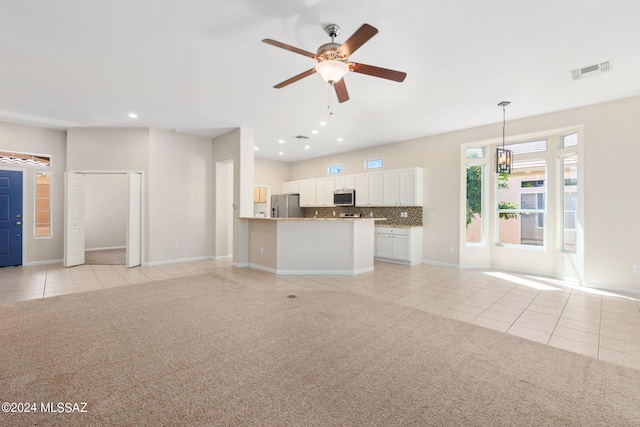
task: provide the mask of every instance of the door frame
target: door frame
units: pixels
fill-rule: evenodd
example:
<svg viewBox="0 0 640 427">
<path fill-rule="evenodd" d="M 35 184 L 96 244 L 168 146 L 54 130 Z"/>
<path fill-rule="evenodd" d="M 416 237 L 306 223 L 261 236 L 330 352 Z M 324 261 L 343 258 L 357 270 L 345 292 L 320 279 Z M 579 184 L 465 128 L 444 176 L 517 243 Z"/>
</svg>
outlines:
<svg viewBox="0 0 640 427">
<path fill-rule="evenodd" d="M 23 226 L 21 235 L 22 257 L 21 266 L 24 266 L 27 259 L 27 234 L 25 231 L 25 226 L 28 226 L 27 221 L 32 226 L 32 221 L 35 221 L 35 207 L 34 210 L 34 215 L 27 216 L 28 211 L 27 206 L 28 191 L 27 190 L 28 173 L 29 169 L 21 167 L 12 167 L 8 164 L 3 164 L 0 168 L 0 170 L 16 172 L 15 171 L 22 173 L 22 210 Z M 34 198 L 35 196 L 35 182 L 34 184 Z M 35 231 L 34 234 L 33 232 L 35 240 Z"/>
<path fill-rule="evenodd" d="M 140 174 L 141 181 L 140 184 L 141 187 L 140 192 L 140 200 L 141 204 L 140 211 L 140 255 L 141 261 L 140 266 L 145 266 L 144 262 L 146 249 L 145 243 L 145 176 L 144 171 L 140 170 L 71 170 L 66 173 L 72 173 L 86 175 L 112 174 L 127 175 L 131 173 Z M 65 228 L 64 232 L 66 235 L 67 229 L 66 231 L 67 224 L 65 223 Z M 127 217 L 129 214 L 129 207 L 127 207 Z M 68 201 L 64 200 L 65 207 Z M 127 192 L 127 199 L 129 196 L 129 192 Z M 66 253 L 62 255 L 66 258 Z"/>
</svg>

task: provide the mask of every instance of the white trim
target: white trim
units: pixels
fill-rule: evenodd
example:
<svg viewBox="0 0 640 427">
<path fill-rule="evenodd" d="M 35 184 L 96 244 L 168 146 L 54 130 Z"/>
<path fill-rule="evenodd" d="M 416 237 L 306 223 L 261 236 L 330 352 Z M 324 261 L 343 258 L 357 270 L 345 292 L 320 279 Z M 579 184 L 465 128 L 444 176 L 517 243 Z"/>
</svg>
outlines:
<svg viewBox="0 0 640 427">
<path fill-rule="evenodd" d="M 118 246 L 114 247 L 110 247 L 92 248 L 85 248 L 85 252 L 92 251 L 107 250 L 122 249 L 126 249 L 126 246 Z"/>
<path fill-rule="evenodd" d="M 460 269 L 460 265 L 458 264 L 447 263 L 435 261 L 427 260 L 423 260 L 422 263 L 428 265 L 439 266 L 443 267 L 456 268 Z"/>
<path fill-rule="evenodd" d="M 214 257 L 216 256 L 211 257 L 212 260 L 217 261 L 223 260 L 230 259 L 234 256 L 230 255 L 226 255 L 224 256 L 220 256 Z"/>
<path fill-rule="evenodd" d="M 462 270 L 475 270 L 473 269 L 491 270 L 491 267 L 488 265 L 459 265 L 458 268 Z"/>
<path fill-rule="evenodd" d="M 58 260 L 35 261 L 23 263 L 23 266 L 27 267 L 32 266 L 47 265 L 58 264 L 62 264 L 63 260 L 62 259 L 58 259 Z"/>
<path fill-rule="evenodd" d="M 357 270 L 278 270 L 250 263 L 248 266 L 255 269 L 279 275 L 350 275 L 356 275 L 369 272 L 374 271 L 374 267 L 369 267 Z"/>
<path fill-rule="evenodd" d="M 414 264 L 413 264 L 409 261 L 404 261 L 387 258 L 384 258 L 374 257 L 374 261 L 377 262 L 393 263 L 394 264 L 409 266 L 413 266 L 418 264 L 420 263 Z"/>
<path fill-rule="evenodd" d="M 169 260 L 159 261 L 147 262 L 143 262 L 142 265 L 144 267 L 156 266 L 174 264 L 184 263 L 188 262 L 208 260 L 213 260 L 213 257 L 209 256 L 203 256 L 205 257 L 200 257 L 186 258 Z"/>
<path fill-rule="evenodd" d="M 263 266 L 251 263 L 249 263 L 248 266 L 250 268 L 258 270 L 263 271 L 274 274 L 277 274 L 277 270 Z"/>
<path fill-rule="evenodd" d="M 249 263 L 241 263 L 233 262 L 232 264 L 234 267 L 243 268 L 249 267 Z"/>
</svg>

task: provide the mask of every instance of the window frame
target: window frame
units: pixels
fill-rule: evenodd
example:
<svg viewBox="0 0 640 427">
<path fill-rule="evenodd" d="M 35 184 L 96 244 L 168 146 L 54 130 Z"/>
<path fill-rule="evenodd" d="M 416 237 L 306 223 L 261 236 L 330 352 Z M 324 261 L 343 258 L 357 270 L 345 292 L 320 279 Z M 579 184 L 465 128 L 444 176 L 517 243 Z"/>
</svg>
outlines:
<svg viewBox="0 0 640 427">
<path fill-rule="evenodd" d="M 53 238 L 53 199 L 52 195 L 53 189 L 53 173 L 49 171 L 34 171 L 34 206 L 33 213 L 34 211 L 33 227 L 34 239 L 49 239 Z M 38 201 L 45 199 L 38 196 L 38 175 L 48 175 L 49 179 L 48 180 L 48 203 L 49 207 L 48 211 L 38 209 Z M 49 219 L 48 221 L 49 235 L 38 235 L 39 222 L 38 221 L 38 214 L 43 212 L 48 212 Z"/>
</svg>

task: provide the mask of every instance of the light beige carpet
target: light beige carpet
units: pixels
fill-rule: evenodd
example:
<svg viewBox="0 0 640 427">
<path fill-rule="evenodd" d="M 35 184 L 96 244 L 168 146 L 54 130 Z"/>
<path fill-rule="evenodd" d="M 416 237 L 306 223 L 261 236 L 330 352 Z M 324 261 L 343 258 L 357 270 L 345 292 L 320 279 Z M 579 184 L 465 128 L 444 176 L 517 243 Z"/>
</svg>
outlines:
<svg viewBox="0 0 640 427">
<path fill-rule="evenodd" d="M 264 290 L 255 283 L 236 283 L 212 274 L 77 294 L 0 306 L 0 399 L 4 402 L 35 402 L 38 413 L 0 413 L 0 425 L 77 425 L 352 426 L 432 425 L 437 426 L 640 426 L 640 371 L 609 363 L 346 291 L 298 291 L 295 298 L 288 298 L 292 291 Z M 41 413 L 41 402 L 64 403 L 87 402 L 86 413 Z"/>
<path fill-rule="evenodd" d="M 123 249 L 113 249 L 97 250 L 85 251 L 85 264 L 90 265 L 124 265 L 126 262 L 126 249 L 122 248 Z"/>
</svg>

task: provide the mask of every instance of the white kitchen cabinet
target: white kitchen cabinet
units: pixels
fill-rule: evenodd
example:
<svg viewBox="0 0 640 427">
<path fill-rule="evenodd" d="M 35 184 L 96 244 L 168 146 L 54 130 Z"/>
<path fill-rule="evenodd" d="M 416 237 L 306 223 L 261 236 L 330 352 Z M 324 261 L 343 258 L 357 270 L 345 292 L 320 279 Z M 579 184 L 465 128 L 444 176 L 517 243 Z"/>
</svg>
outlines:
<svg viewBox="0 0 640 427">
<path fill-rule="evenodd" d="M 374 256 L 376 260 L 407 265 L 414 265 L 422 263 L 422 235 L 423 231 L 422 227 L 409 227 L 405 228 L 397 227 L 375 227 L 375 237 Z"/>
<path fill-rule="evenodd" d="M 283 182 L 283 193 L 300 193 L 301 206 L 308 207 L 328 207 L 333 206 L 333 192 L 337 189 L 356 189 L 356 206 L 364 207 L 387 206 L 423 206 L 423 168 L 416 167 L 394 170 L 370 172 L 348 175 L 296 181 Z"/>
<path fill-rule="evenodd" d="M 325 192 L 326 184 L 324 178 L 315 180 L 315 202 L 313 206 L 321 207 L 326 206 L 326 190 Z"/>
<path fill-rule="evenodd" d="M 355 175 L 355 185 L 354 187 L 356 192 L 355 196 L 356 206 L 370 206 L 369 201 L 369 174 L 365 173 Z"/>
<path fill-rule="evenodd" d="M 300 196 L 299 199 L 299 203 L 301 207 L 306 207 L 311 206 L 311 201 L 309 195 L 309 182 L 308 180 L 304 180 L 299 182 L 299 192 Z"/>
<path fill-rule="evenodd" d="M 336 188 L 336 179 L 333 177 L 328 177 L 324 179 L 325 183 L 325 205 L 323 206 L 334 206 L 333 201 L 333 195 L 334 191 Z"/>
<path fill-rule="evenodd" d="M 353 175 L 349 175 L 337 176 L 335 178 L 335 189 L 337 190 L 350 189 L 354 189 L 355 187 L 355 183 L 356 175 L 351 174 Z"/>
<path fill-rule="evenodd" d="M 399 205 L 400 197 L 400 170 L 390 170 L 384 172 L 383 189 L 383 205 L 388 206 L 395 206 Z"/>
<path fill-rule="evenodd" d="M 423 168 L 412 168 L 384 171 L 383 195 L 383 204 L 386 206 L 422 206 L 423 202 Z"/>
<path fill-rule="evenodd" d="M 317 180 L 313 179 L 307 181 L 307 196 L 308 206 L 317 206 Z"/>
<path fill-rule="evenodd" d="M 383 199 L 384 189 L 383 185 L 384 179 L 384 173 L 380 171 L 381 172 L 375 172 L 369 173 L 368 192 L 368 198 L 369 206 L 383 206 Z"/>
<path fill-rule="evenodd" d="M 302 181 L 291 181 L 290 184 L 290 193 L 299 194 L 300 192 L 300 182 Z"/>
</svg>

